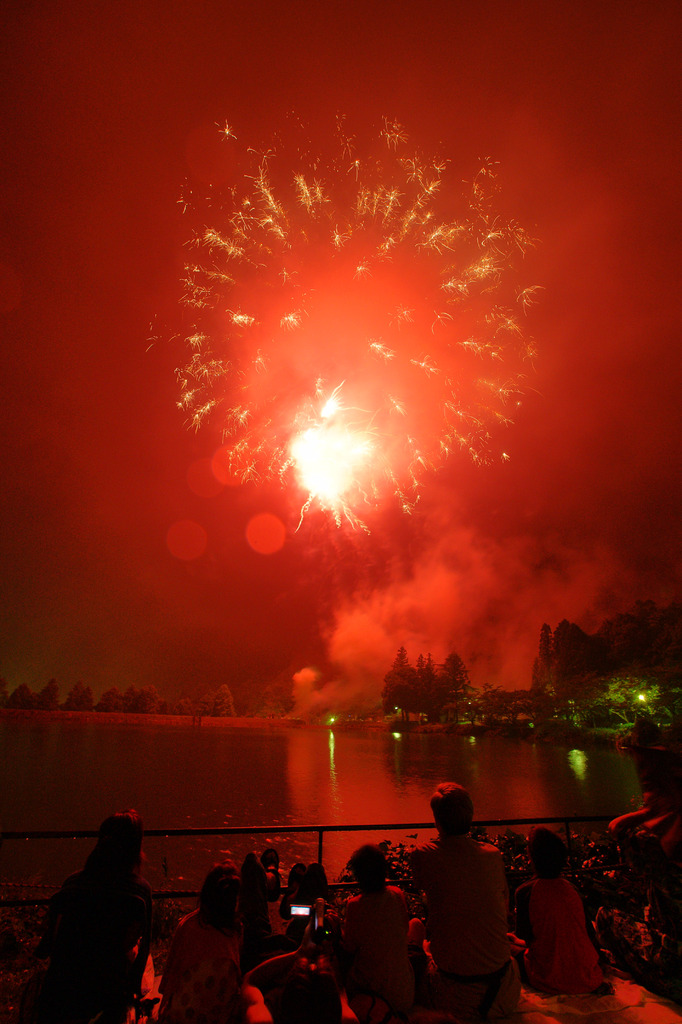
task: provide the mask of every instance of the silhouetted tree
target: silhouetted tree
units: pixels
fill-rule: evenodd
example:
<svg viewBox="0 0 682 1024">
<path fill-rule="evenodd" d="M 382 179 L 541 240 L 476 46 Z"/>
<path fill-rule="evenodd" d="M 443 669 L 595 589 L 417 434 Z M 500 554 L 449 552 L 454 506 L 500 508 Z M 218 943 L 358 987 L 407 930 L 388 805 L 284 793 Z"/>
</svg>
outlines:
<svg viewBox="0 0 682 1024">
<path fill-rule="evenodd" d="M 8 695 L 8 685 L 6 680 L 4 677 L 0 677 L 0 707 L 5 707 L 7 703 Z"/>
<path fill-rule="evenodd" d="M 60 703 L 59 687 L 55 679 L 51 678 L 44 688 L 37 694 L 35 702 L 35 708 L 42 710 L 58 710 Z"/>
<path fill-rule="evenodd" d="M 528 713 L 534 725 L 556 716 L 558 712 L 558 701 L 555 695 L 551 689 L 543 690 L 530 690 L 529 697 L 529 704 Z"/>
<path fill-rule="evenodd" d="M 425 660 L 421 654 L 417 664 L 417 680 L 416 684 L 417 706 L 418 712 L 426 715 L 429 722 L 437 722 L 443 712 L 447 697 L 447 685 L 442 674 L 438 669 L 429 653 Z"/>
<path fill-rule="evenodd" d="M 528 690 L 499 690 L 495 695 L 495 713 L 502 720 L 512 725 L 516 724 L 520 716 L 531 719 L 532 699 Z"/>
<path fill-rule="evenodd" d="M 122 709 L 124 713 L 136 713 L 139 706 L 139 699 L 140 689 L 131 684 L 125 690 L 122 697 Z"/>
<path fill-rule="evenodd" d="M 480 691 L 472 686 L 465 699 L 461 703 L 461 708 L 463 716 L 469 723 L 473 727 L 482 716 L 480 697 Z"/>
<path fill-rule="evenodd" d="M 671 724 L 675 724 L 682 711 L 682 670 L 678 668 L 664 668 L 656 670 L 650 674 L 650 680 L 655 681 L 649 685 L 649 689 L 652 693 L 650 699 L 653 711 L 662 712 L 670 717 Z"/>
<path fill-rule="evenodd" d="M 659 618 L 657 634 L 653 643 L 652 662 L 668 669 L 675 666 L 682 671 L 682 604 L 674 603 L 662 611 Z"/>
<path fill-rule="evenodd" d="M 652 601 L 639 602 L 628 612 L 616 615 L 612 620 L 607 620 L 599 627 L 598 636 L 606 643 L 610 666 L 614 671 L 627 666 L 643 666 L 651 664 L 660 622 L 660 611 Z"/>
<path fill-rule="evenodd" d="M 552 687 L 553 683 L 552 662 L 552 630 L 548 623 L 544 623 L 541 628 L 538 649 L 538 655 L 534 663 L 531 690 L 535 692 L 545 690 Z"/>
<path fill-rule="evenodd" d="M 138 688 L 132 685 L 127 688 L 122 697 L 123 709 L 124 713 L 137 714 L 153 714 L 157 713 L 161 700 L 156 688 L 152 685 L 142 688 Z"/>
<path fill-rule="evenodd" d="M 443 696 L 443 705 L 452 707 L 455 723 L 459 723 L 459 711 L 461 702 L 472 689 L 470 683 L 468 672 L 461 658 L 456 652 L 452 652 L 446 658 L 439 672 L 444 691 Z"/>
<path fill-rule="evenodd" d="M 85 686 L 81 681 L 77 681 L 68 694 L 62 705 L 62 709 L 66 711 L 92 711 L 94 707 L 94 700 L 92 690 L 90 686 Z"/>
<path fill-rule="evenodd" d="M 504 698 L 503 694 L 499 686 L 494 686 L 486 681 L 483 685 L 479 698 L 480 715 L 486 725 L 494 726 L 505 714 L 505 710 L 503 706 Z"/>
<path fill-rule="evenodd" d="M 295 707 L 291 677 L 287 672 L 287 677 L 283 678 L 281 674 L 274 680 L 255 693 L 255 701 L 248 704 L 250 714 L 258 717 L 277 718 L 293 713 Z"/>
<path fill-rule="evenodd" d="M 235 713 L 234 703 L 231 691 L 227 685 L 223 684 L 215 693 L 212 712 L 212 715 L 218 717 L 234 717 Z"/>
<path fill-rule="evenodd" d="M 552 646 L 551 655 L 555 691 L 560 695 L 579 696 L 579 681 L 592 674 L 598 674 L 604 670 L 606 662 L 606 646 L 602 637 L 588 635 L 577 625 L 564 619 L 558 624 L 552 636 Z"/>
<path fill-rule="evenodd" d="M 215 691 L 207 691 L 194 701 L 194 713 L 201 716 L 211 716 L 213 713 L 213 708 L 215 700 Z"/>
<path fill-rule="evenodd" d="M 177 715 L 181 715 L 192 716 L 194 713 L 194 705 L 192 700 L 187 697 L 181 697 L 175 704 L 172 710 L 172 714 Z"/>
<path fill-rule="evenodd" d="M 30 710 L 34 709 L 35 705 L 36 695 L 26 683 L 21 683 L 13 692 L 9 694 L 6 704 L 7 708 Z"/>
<path fill-rule="evenodd" d="M 415 689 L 417 674 L 415 668 L 410 664 L 405 648 L 401 646 L 396 655 L 391 669 L 384 678 L 384 686 L 382 690 L 382 701 L 384 712 L 388 714 L 393 713 L 396 708 L 400 710 L 402 721 L 406 720 L 409 711 L 414 710 L 415 698 Z"/>
<path fill-rule="evenodd" d="M 119 689 L 114 686 L 104 692 L 95 706 L 95 711 L 105 713 L 114 713 L 123 711 L 123 695 Z"/>
<path fill-rule="evenodd" d="M 136 704 L 136 713 L 143 714 L 157 714 L 161 704 L 161 699 L 154 685 L 149 685 L 139 689 Z"/>
</svg>

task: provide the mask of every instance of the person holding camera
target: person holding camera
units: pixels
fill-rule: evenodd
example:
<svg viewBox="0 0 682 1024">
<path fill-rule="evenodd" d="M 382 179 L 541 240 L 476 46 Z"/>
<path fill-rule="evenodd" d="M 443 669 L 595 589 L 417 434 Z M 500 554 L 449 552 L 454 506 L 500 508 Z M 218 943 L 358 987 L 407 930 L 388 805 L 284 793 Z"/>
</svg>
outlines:
<svg viewBox="0 0 682 1024">
<path fill-rule="evenodd" d="M 350 1008 L 340 979 L 329 928 L 325 922 L 324 901 L 320 899 L 311 911 L 300 948 L 295 951 L 266 960 L 253 969 L 243 978 L 242 993 L 245 1024 L 332 1024 L 358 1024 L 358 1019 Z"/>
</svg>

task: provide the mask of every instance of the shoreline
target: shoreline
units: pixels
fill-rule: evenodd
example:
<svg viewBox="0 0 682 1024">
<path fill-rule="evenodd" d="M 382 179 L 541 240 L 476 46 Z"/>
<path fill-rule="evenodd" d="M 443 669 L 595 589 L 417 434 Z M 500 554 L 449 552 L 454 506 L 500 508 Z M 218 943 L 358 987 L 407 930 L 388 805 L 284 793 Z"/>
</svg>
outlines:
<svg viewBox="0 0 682 1024">
<path fill-rule="evenodd" d="M 535 726 L 528 721 L 490 725 L 463 723 L 421 723 L 413 721 L 339 720 L 329 723 L 292 717 L 277 718 L 146 714 L 116 712 L 77 711 L 0 708 L 0 720 L 24 722 L 66 722 L 83 725 L 100 724 L 112 726 L 157 726 L 165 728 L 216 729 L 230 730 L 237 729 L 268 730 L 272 731 L 298 729 L 333 732 L 381 732 L 422 735 L 429 734 L 477 737 L 488 736 L 533 743 L 551 743 L 571 747 L 582 745 L 614 746 L 621 729 L 597 729 L 583 728 L 562 720 L 548 720 Z"/>
</svg>

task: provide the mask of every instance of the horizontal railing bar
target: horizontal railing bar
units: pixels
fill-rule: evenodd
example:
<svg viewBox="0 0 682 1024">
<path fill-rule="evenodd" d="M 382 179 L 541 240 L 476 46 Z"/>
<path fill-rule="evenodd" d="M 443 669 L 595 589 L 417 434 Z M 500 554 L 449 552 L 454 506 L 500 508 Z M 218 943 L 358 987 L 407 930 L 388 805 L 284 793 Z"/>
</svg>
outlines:
<svg viewBox="0 0 682 1024">
<path fill-rule="evenodd" d="M 152 900 L 197 898 L 200 894 L 198 889 L 190 890 L 152 890 Z M 0 907 L 8 907 L 37 906 L 49 905 L 51 897 L 47 897 L 7 899 L 0 898 Z M 329 882 L 329 889 L 335 891 L 354 890 L 358 888 L 357 883 L 353 882 Z M 59 885 L 49 887 L 55 892 L 59 890 Z M 25 886 L 30 889 L 30 883 Z"/>
<path fill-rule="evenodd" d="M 161 829 L 147 829 L 144 836 L 167 838 L 171 837 L 221 835 L 292 834 L 310 833 L 318 835 L 318 860 L 322 863 L 322 840 L 325 833 L 391 831 L 406 832 L 410 830 L 435 830 L 435 824 L 431 822 L 376 824 L 280 826 L 231 826 Z M 609 821 L 613 815 L 597 815 L 585 816 L 568 816 L 496 819 L 481 819 L 473 822 L 471 827 L 499 827 L 519 825 L 554 824 L 563 824 L 566 829 L 568 843 L 570 848 L 570 824 Z M 97 838 L 98 832 L 94 830 L 82 830 L 60 831 L 45 830 L 25 832 L 10 831 L 0 834 L 0 844 L 3 839 L 24 840 L 47 839 L 74 839 Z M 0 899 L 0 907 L 42 906 L 49 903 L 49 898 L 29 898 L 19 899 Z M 161 890 L 153 893 L 153 899 L 181 898 L 193 898 L 199 894 L 194 890 Z M 30 889 L 30 882 L 25 886 Z"/>
<path fill-rule="evenodd" d="M 246 826 L 191 827 L 162 829 L 145 829 L 145 837 L 173 837 L 215 835 L 266 834 L 280 833 L 284 834 L 379 831 L 435 830 L 434 821 L 430 822 L 344 825 Z M 473 827 L 479 827 L 608 821 L 614 815 L 564 816 L 474 820 Z M 98 830 L 42 830 L 38 831 L 3 831 L 0 835 L 0 840 L 73 839 L 98 838 Z"/>
</svg>

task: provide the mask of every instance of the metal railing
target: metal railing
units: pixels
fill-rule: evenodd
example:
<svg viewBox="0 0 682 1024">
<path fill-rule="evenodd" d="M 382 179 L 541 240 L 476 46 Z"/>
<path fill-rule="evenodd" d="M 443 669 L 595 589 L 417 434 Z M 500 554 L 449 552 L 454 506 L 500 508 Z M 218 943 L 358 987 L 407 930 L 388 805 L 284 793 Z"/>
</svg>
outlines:
<svg viewBox="0 0 682 1024">
<path fill-rule="evenodd" d="M 333 825 L 189 827 L 166 829 L 145 829 L 145 838 L 171 838 L 209 836 L 293 834 L 317 834 L 317 861 L 323 865 L 323 842 L 325 834 L 360 832 L 410 832 L 436 829 L 433 821 L 384 824 Z M 594 815 L 496 819 L 480 819 L 473 822 L 472 828 L 502 829 L 523 826 L 558 824 L 563 826 L 569 855 L 572 851 L 572 827 L 578 824 L 608 822 L 614 815 Z M 0 837 L 0 842 L 11 841 L 74 839 L 97 839 L 98 830 L 42 830 L 38 831 L 4 831 Z M 37 898 L 11 899 L 0 898 L 0 907 L 12 907 L 47 904 L 50 897 Z M 176 898 L 189 898 L 197 895 L 196 890 L 163 890 L 154 892 L 153 899 Z M 23 889 L 31 886 L 27 883 L 23 883 Z M 52 885 L 53 892 L 59 887 Z"/>
</svg>

